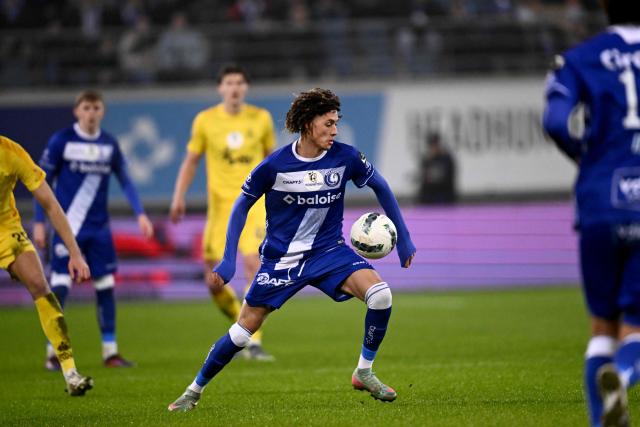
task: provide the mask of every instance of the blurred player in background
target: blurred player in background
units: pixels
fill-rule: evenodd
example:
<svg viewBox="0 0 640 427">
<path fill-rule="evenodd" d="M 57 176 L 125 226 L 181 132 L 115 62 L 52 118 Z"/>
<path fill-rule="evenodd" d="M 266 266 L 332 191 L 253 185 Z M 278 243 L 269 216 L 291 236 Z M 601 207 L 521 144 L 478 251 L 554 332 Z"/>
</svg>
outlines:
<svg viewBox="0 0 640 427">
<path fill-rule="evenodd" d="M 48 285 L 39 259 L 22 226 L 20 216 L 16 208 L 13 190 L 17 180 L 21 181 L 43 207 L 52 224 L 69 249 L 68 269 L 73 280 L 81 281 L 90 278 L 89 268 L 84 260 L 63 212 L 45 178 L 45 173 L 33 161 L 23 148 L 8 138 L 0 136 L 0 267 L 25 286 L 33 298 L 40 320 L 42 328 L 60 362 L 62 371 L 67 385 L 67 392 L 73 396 L 84 395 L 93 385 L 92 379 L 81 375 L 77 372 L 66 324 L 60 304 Z M 6 351 L 12 346 L 7 343 Z"/>
<path fill-rule="evenodd" d="M 201 156 L 205 154 L 208 185 L 208 204 L 207 221 L 203 237 L 203 254 L 206 283 L 214 301 L 226 316 L 234 323 L 240 314 L 240 303 L 232 287 L 214 283 L 211 271 L 222 258 L 225 246 L 227 225 L 234 201 L 238 196 L 245 178 L 275 147 L 275 138 L 272 118 L 268 111 L 244 102 L 249 86 L 249 77 L 244 69 L 234 65 L 226 65 L 218 72 L 217 86 L 222 102 L 199 113 L 193 121 L 191 138 L 187 146 L 187 152 L 177 178 L 170 213 L 171 222 L 177 223 L 184 215 L 186 210 L 185 195 L 194 178 Z M 265 233 L 265 214 L 264 201 L 259 201 L 249 213 L 245 229 L 240 238 L 239 246 L 243 256 L 246 278 L 253 278 L 260 265 L 258 250 Z M 269 361 L 274 358 L 262 349 L 262 331 L 257 331 L 243 355 L 251 359 Z"/>
<path fill-rule="evenodd" d="M 556 58 L 554 69 L 548 80 L 544 127 L 562 151 L 579 165 L 579 174 L 575 188 L 583 286 L 587 306 L 591 315 L 591 339 L 586 350 L 585 385 L 591 424 L 595 426 L 628 426 L 627 390 L 640 379 L 640 118 L 638 108 L 640 80 L 640 2 L 625 0 L 603 1 L 611 25 L 608 29 Z M 586 115 L 584 136 L 575 136 L 569 129 L 569 118 L 577 104 L 584 104 Z"/>
<path fill-rule="evenodd" d="M 318 288 L 336 301 L 344 301 L 354 296 L 366 303 L 365 332 L 361 354 L 352 376 L 352 384 L 356 389 L 367 390 L 374 398 L 386 401 L 395 401 L 396 392 L 377 378 L 372 371 L 372 364 L 386 331 L 391 312 L 392 298 L 391 290 L 369 263 L 346 245 L 342 235 L 345 191 L 347 182 L 351 180 L 359 187 L 368 186 L 373 189 L 380 204 L 396 226 L 398 233 L 397 248 L 401 266 L 409 267 L 415 253 L 415 249 L 395 198 L 386 182 L 361 153 L 351 146 L 335 141 L 340 107 L 340 99 L 329 90 L 314 89 L 297 95 L 286 117 L 286 125 L 289 132 L 301 134 L 299 139 L 275 152 L 258 165 L 247 178 L 234 205 L 228 228 L 227 243 L 222 261 L 214 270 L 213 279 L 218 286 L 228 283 L 234 275 L 238 240 L 250 208 L 264 195 L 267 212 L 267 236 L 261 248 L 262 264 L 246 296 L 239 319 L 213 346 L 195 380 L 177 400 L 168 406 L 170 411 L 188 411 L 196 406 L 204 388 L 248 342 L 270 312 L 281 307 L 289 298 L 308 285 Z"/>
<path fill-rule="evenodd" d="M 77 95 L 73 112 L 78 121 L 71 126 L 56 132 L 50 139 L 39 164 L 47 172 L 47 180 L 54 187 L 57 198 L 65 211 L 73 233 L 91 269 L 96 295 L 98 318 L 102 341 L 102 357 L 106 367 L 129 367 L 134 365 L 119 354 L 116 336 L 116 308 L 114 292 L 115 281 L 114 277 L 117 267 L 116 255 L 109 225 L 108 202 L 109 183 L 112 173 L 116 175 L 135 214 L 142 234 L 149 239 L 153 234 L 153 226 L 144 211 L 134 186 L 127 172 L 125 161 L 116 139 L 100 127 L 105 111 L 103 97 L 99 92 L 88 90 Z M 58 234 L 54 234 L 51 243 L 51 284 L 53 291 L 63 307 L 72 283 L 68 269 L 69 249 Z M 46 232 L 42 207 L 36 202 L 33 235 L 35 243 L 41 248 L 46 248 Z M 59 369 L 59 362 L 50 343 L 47 347 L 46 367 L 51 370 Z"/>
</svg>

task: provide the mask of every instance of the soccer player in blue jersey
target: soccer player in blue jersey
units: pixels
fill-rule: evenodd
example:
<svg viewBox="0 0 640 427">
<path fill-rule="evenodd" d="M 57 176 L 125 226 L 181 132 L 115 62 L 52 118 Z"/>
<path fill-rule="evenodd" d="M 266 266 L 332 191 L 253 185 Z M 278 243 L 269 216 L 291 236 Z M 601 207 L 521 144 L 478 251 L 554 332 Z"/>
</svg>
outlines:
<svg viewBox="0 0 640 427">
<path fill-rule="evenodd" d="M 591 337 L 585 355 L 585 386 L 591 426 L 628 426 L 627 390 L 640 379 L 640 118 L 638 108 L 640 76 L 640 3 L 626 0 L 603 1 L 611 25 L 608 29 L 556 58 L 554 70 L 549 76 L 546 94 L 547 100 L 543 126 L 562 151 L 578 165 L 579 173 L 575 187 L 580 254 L 584 295 L 591 317 Z M 578 136 L 569 130 L 569 118 L 578 104 L 584 104 L 586 114 L 584 135 Z"/>
<path fill-rule="evenodd" d="M 401 265 L 408 268 L 416 251 L 395 198 L 385 180 L 356 148 L 336 141 L 340 107 L 340 99 L 329 90 L 317 88 L 297 95 L 286 117 L 286 126 L 289 131 L 301 134 L 297 140 L 271 154 L 254 169 L 243 184 L 241 194 L 235 202 L 228 226 L 224 258 L 213 270 L 214 279 L 218 284 L 229 283 L 235 272 L 238 240 L 250 208 L 260 197 L 265 196 L 267 219 L 266 237 L 261 246 L 261 266 L 245 298 L 238 321 L 213 346 L 196 378 L 176 401 L 169 405 L 169 411 L 187 411 L 195 408 L 206 385 L 232 359 L 233 355 L 248 344 L 253 333 L 258 330 L 269 313 L 279 308 L 290 298 L 307 285 L 316 287 L 336 301 L 343 301 L 355 296 L 367 305 L 364 340 L 360 357 L 352 376 L 352 384 L 356 389 L 367 390 L 376 399 L 393 402 L 397 393 L 377 378 L 372 371 L 372 364 L 386 331 L 391 312 L 392 295 L 389 287 L 368 262 L 346 245 L 342 233 L 345 186 L 350 179 L 359 187 L 368 186 L 372 188 L 385 212 L 396 225 L 398 233 L 397 249 Z"/>
<path fill-rule="evenodd" d="M 102 357 L 106 367 L 131 367 L 132 363 L 121 356 L 118 350 L 115 329 L 116 310 L 114 292 L 114 274 L 117 267 L 115 250 L 109 225 L 108 202 L 109 182 L 112 174 L 116 175 L 136 216 L 142 234 L 149 239 L 153 234 L 153 227 L 143 208 L 134 186 L 127 172 L 125 161 L 116 139 L 99 127 L 106 111 L 102 96 L 98 91 L 86 90 L 77 96 L 73 112 L 78 121 L 71 126 L 56 132 L 50 139 L 39 163 L 47 175 L 47 180 L 55 189 L 55 193 L 66 215 L 79 246 L 90 267 L 96 292 L 98 318 L 102 339 Z M 72 282 L 67 266 L 70 252 L 56 232 L 51 240 L 51 287 L 63 307 Z M 33 235 L 35 243 L 42 249 L 47 245 L 43 209 L 36 202 Z M 59 370 L 60 365 L 49 343 L 47 347 L 46 367 L 51 370 Z"/>
</svg>

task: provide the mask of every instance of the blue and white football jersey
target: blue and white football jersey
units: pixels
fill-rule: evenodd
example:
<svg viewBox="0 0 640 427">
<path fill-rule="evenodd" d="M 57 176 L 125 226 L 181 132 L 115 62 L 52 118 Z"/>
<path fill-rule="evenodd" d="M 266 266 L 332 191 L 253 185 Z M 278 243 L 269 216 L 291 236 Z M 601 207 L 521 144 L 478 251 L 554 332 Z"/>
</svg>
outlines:
<svg viewBox="0 0 640 427">
<path fill-rule="evenodd" d="M 602 223 L 617 223 L 640 220 L 640 114 L 638 108 L 640 77 L 640 28 L 613 26 L 563 54 L 557 61 L 556 69 L 550 76 L 547 87 L 547 97 L 562 97 L 575 105 L 582 103 L 585 107 L 585 132 L 580 142 L 580 169 L 575 189 L 578 212 L 578 222 L 580 226 Z M 547 114 L 553 114 L 553 110 L 549 110 Z"/>
<path fill-rule="evenodd" d="M 108 133 L 101 130 L 93 137 L 83 132 L 77 124 L 64 129 L 54 134 L 50 139 L 40 161 L 40 166 L 46 171 L 48 178 L 55 179 L 54 187 L 56 196 L 67 217 L 74 235 L 78 236 L 84 233 L 92 233 L 106 227 L 109 221 L 108 206 L 109 183 L 112 172 L 119 176 L 126 174 L 124 160 L 116 139 Z M 36 219 L 43 215 L 37 211 Z"/>
<path fill-rule="evenodd" d="M 287 269 L 297 266 L 300 261 L 320 252 L 344 243 L 342 227 L 346 183 L 351 180 L 359 187 L 363 187 L 374 173 L 374 167 L 352 146 L 335 141 L 331 148 L 315 158 L 310 159 L 299 156 L 295 150 L 297 140 L 271 154 L 254 169 L 242 187 L 244 193 L 256 199 L 265 196 L 267 219 L 266 237 L 260 249 L 263 261 L 275 263 L 275 269 Z"/>
</svg>

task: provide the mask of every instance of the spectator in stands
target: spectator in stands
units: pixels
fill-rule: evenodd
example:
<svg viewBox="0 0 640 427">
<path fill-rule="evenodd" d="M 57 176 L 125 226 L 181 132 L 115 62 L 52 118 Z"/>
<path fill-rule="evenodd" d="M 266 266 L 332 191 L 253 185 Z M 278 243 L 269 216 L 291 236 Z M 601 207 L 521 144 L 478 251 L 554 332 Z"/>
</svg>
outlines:
<svg viewBox="0 0 640 427">
<path fill-rule="evenodd" d="M 148 19 L 146 16 L 146 11 L 145 6 L 143 0 L 126 0 L 125 4 L 121 7 L 120 12 L 120 19 L 123 25 L 131 26 L 135 25 L 138 21 L 143 16 Z"/>
<path fill-rule="evenodd" d="M 335 73 L 341 76 L 349 75 L 352 70 L 352 54 L 347 35 L 348 21 L 350 10 L 349 5 L 339 0 L 319 0 L 313 3 L 313 8 L 312 13 L 315 21 L 319 21 L 320 25 L 320 36 L 322 36 L 326 59 L 328 63 L 326 69 L 331 73 Z"/>
<path fill-rule="evenodd" d="M 177 12 L 172 17 L 170 27 L 160 35 L 157 47 L 157 62 L 160 69 L 161 78 L 172 80 L 190 78 L 196 78 L 202 74 L 205 66 L 209 57 L 209 44 L 205 37 L 198 31 L 189 27 L 187 16 L 182 12 Z"/>
<path fill-rule="evenodd" d="M 39 8 L 27 1 L 23 0 L 2 0 L 0 3 L 0 28 L 4 29 L 35 28 L 44 25 L 44 18 Z"/>
<path fill-rule="evenodd" d="M 81 30 L 84 37 L 88 40 L 95 40 L 102 36 L 102 26 L 116 26 L 121 25 L 120 14 L 115 3 L 99 0 L 77 0 L 74 2 L 77 9 Z"/>
<path fill-rule="evenodd" d="M 580 0 L 567 0 L 564 7 L 563 19 L 563 23 L 570 38 L 570 44 L 576 43 L 587 36 L 585 25 L 585 10 Z"/>
<path fill-rule="evenodd" d="M 267 6 L 264 0 L 235 0 L 232 5 L 228 8 L 227 12 L 230 19 L 237 22 L 244 22 L 247 26 L 252 27 L 256 25 L 262 21 L 266 12 Z"/>
<path fill-rule="evenodd" d="M 402 73 L 408 72 L 412 74 L 417 74 L 436 71 L 440 62 L 440 56 L 443 46 L 443 36 L 430 22 L 432 17 L 442 17 L 449 13 L 448 6 L 441 0 L 413 0 L 409 14 L 409 25 L 401 27 L 397 31 L 395 40 L 398 71 Z"/>
<path fill-rule="evenodd" d="M 124 73 L 126 80 L 136 82 L 149 83 L 155 79 L 156 71 L 156 36 L 151 30 L 148 18 L 144 15 L 139 15 L 134 26 L 125 32 L 120 40 L 118 47 L 118 53 L 120 66 Z"/>
<path fill-rule="evenodd" d="M 418 195 L 418 202 L 428 204 L 450 204 L 455 202 L 457 198 L 456 183 L 456 163 L 454 158 L 450 151 L 441 143 L 441 138 L 439 133 L 430 133 L 427 137 L 427 150 L 421 162 L 420 177 L 420 183 Z"/>
</svg>

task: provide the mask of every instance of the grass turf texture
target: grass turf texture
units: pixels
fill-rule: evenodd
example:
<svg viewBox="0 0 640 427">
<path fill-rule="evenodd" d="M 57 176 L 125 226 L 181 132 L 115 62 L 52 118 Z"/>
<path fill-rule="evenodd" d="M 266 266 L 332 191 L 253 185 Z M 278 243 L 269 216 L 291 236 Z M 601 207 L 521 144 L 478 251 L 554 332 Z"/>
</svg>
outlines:
<svg viewBox="0 0 640 427">
<path fill-rule="evenodd" d="M 66 311 L 79 370 L 96 378 L 96 388 L 80 399 L 64 395 L 61 375 L 44 371 L 44 341 L 34 309 L 1 309 L 0 333 L 3 343 L 0 355 L 0 425 L 76 426 L 103 425 L 303 425 L 342 426 L 348 425 L 511 426 L 583 426 L 587 424 L 582 392 L 582 359 L 587 340 L 587 321 L 578 289 L 555 289 L 415 294 L 396 294 L 390 327 L 374 367 L 382 379 L 397 390 L 399 397 L 394 403 L 383 403 L 351 388 L 350 377 L 361 347 L 364 304 L 353 300 L 339 305 L 325 298 L 295 298 L 267 320 L 265 347 L 277 357 L 275 364 L 235 360 L 208 386 L 197 409 L 189 413 L 169 413 L 166 408 L 194 378 L 212 342 L 229 328 L 226 321 L 209 302 L 179 303 L 120 303 L 119 308 L 119 343 L 124 355 L 139 363 L 134 369 L 106 369 L 100 364 L 100 346 L 93 306 L 73 304 Z M 640 420 L 640 393 L 636 390 L 630 393 L 633 420 Z"/>
</svg>

